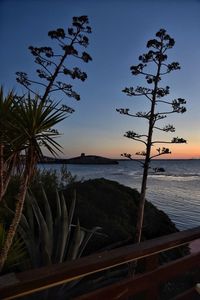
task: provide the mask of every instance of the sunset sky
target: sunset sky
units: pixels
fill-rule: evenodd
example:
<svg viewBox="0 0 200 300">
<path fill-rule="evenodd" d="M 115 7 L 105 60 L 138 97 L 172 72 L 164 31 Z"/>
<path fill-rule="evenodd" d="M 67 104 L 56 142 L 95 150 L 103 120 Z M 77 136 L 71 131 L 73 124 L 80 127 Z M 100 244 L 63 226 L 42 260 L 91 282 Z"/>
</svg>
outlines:
<svg viewBox="0 0 200 300">
<path fill-rule="evenodd" d="M 163 140 L 169 140 L 177 136 L 185 138 L 188 142 L 187 144 L 170 146 L 172 154 L 164 158 L 200 158 L 200 19 L 200 1 L 194 0 L 103 0 L 0 0 L 0 39 L 1 43 L 0 70 L 0 82 L 4 87 L 6 91 L 13 88 L 17 91 L 22 92 L 22 88 L 16 84 L 15 71 L 24 71 L 30 75 L 34 74 L 35 66 L 33 59 L 28 50 L 28 46 L 52 46 L 52 42 L 47 36 L 48 31 L 60 27 L 67 29 L 70 25 L 73 16 L 85 15 L 89 17 L 92 33 L 89 37 L 91 42 L 86 51 L 92 56 L 93 61 L 80 67 L 89 75 L 87 81 L 83 82 L 74 81 L 74 89 L 80 93 L 81 101 L 77 102 L 62 96 L 64 102 L 75 109 L 74 113 L 57 127 L 62 134 L 59 140 L 63 147 L 63 157 L 77 156 L 82 152 L 110 157 L 119 158 L 121 153 L 127 152 L 132 154 L 143 149 L 141 145 L 122 136 L 128 130 L 133 130 L 139 133 L 147 133 L 147 122 L 121 115 L 116 112 L 116 108 L 130 108 L 131 112 L 144 111 L 149 109 L 145 100 L 126 96 L 121 90 L 126 86 L 144 85 L 145 83 L 142 77 L 132 77 L 130 71 L 130 66 L 138 64 L 138 56 L 146 51 L 146 43 L 160 28 L 164 28 L 176 41 L 175 47 L 168 52 L 169 61 L 179 61 L 182 70 L 172 72 L 165 78 L 164 85 L 170 85 L 170 93 L 168 100 L 180 97 L 187 99 L 187 111 L 184 115 L 175 114 L 164 120 L 162 125 L 172 123 L 176 128 L 176 132 L 172 134 L 162 133 L 159 137 Z M 60 100 L 60 95 L 54 95 L 55 100 Z M 79 66 L 79 61 L 74 61 L 75 66 Z"/>
</svg>

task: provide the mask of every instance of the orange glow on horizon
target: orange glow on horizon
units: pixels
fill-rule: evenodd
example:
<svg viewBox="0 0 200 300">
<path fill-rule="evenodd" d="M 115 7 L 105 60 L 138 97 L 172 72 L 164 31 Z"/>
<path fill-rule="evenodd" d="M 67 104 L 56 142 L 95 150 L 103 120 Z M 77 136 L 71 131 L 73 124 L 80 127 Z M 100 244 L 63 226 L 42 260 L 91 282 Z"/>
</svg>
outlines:
<svg viewBox="0 0 200 300">
<path fill-rule="evenodd" d="M 200 159 L 200 148 L 196 145 L 182 144 L 184 145 L 171 145 L 169 146 L 171 153 L 172 154 L 167 155 L 167 154 L 157 158 L 158 159 Z M 117 159 L 122 158 L 121 155 L 121 153 L 128 152 L 126 153 L 131 153 L 133 158 L 139 158 L 139 156 L 134 156 L 134 147 L 133 148 L 126 151 L 126 147 L 119 147 L 116 151 L 116 149 L 108 151 L 105 151 L 105 150 L 101 152 L 101 150 L 96 153 L 95 154 L 95 155 L 104 156 L 109 158 L 113 158 Z M 154 153 L 156 154 L 154 150 L 152 153 Z M 124 148 L 124 150 L 121 149 Z"/>
<path fill-rule="evenodd" d="M 68 158 L 78 156 L 83 152 L 87 155 L 94 155 L 117 159 L 124 158 L 120 155 L 123 153 L 131 153 L 133 158 L 145 158 L 135 155 L 135 153 L 144 150 L 143 146 L 137 143 L 132 143 L 126 140 L 122 141 L 117 140 L 112 143 L 105 141 L 101 143 L 101 146 L 94 144 L 96 143 L 91 143 L 80 145 L 76 144 L 77 147 L 71 147 L 65 146 L 65 150 L 63 155 L 60 155 L 64 158 Z M 171 153 L 167 155 L 163 155 L 155 159 L 200 159 L 200 145 L 197 140 L 191 139 L 191 142 L 184 144 L 161 144 L 158 146 L 152 148 L 152 154 L 157 154 L 156 149 L 158 147 L 165 147 L 170 149 Z"/>
</svg>

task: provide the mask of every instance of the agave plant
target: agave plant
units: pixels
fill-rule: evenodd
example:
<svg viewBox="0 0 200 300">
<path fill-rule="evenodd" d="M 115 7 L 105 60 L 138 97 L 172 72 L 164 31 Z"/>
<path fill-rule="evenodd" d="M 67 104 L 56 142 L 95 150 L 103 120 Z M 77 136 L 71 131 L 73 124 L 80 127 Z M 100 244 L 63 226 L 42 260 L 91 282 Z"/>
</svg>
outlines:
<svg viewBox="0 0 200 300">
<path fill-rule="evenodd" d="M 81 227 L 78 220 L 74 225 L 73 220 L 76 201 L 76 192 L 74 192 L 73 198 L 69 207 L 67 206 L 65 197 L 64 197 L 63 193 L 56 190 L 56 195 L 55 200 L 56 210 L 48 199 L 46 192 L 42 185 L 41 186 L 42 197 L 39 204 L 33 192 L 29 189 L 27 196 L 26 206 L 18 228 L 18 232 L 25 244 L 29 255 L 31 268 L 35 268 L 58 263 L 79 258 L 82 254 L 88 243 L 94 234 L 101 234 L 97 232 L 101 227 L 94 227 L 91 231 Z M 79 282 L 79 280 L 75 281 L 75 282 L 57 287 L 50 291 L 51 295 L 55 295 L 56 299 L 59 294 L 59 299 L 65 298 L 67 291 Z M 49 290 L 37 294 L 37 299 L 49 299 Z M 34 294 L 32 299 L 35 299 Z"/>
<path fill-rule="evenodd" d="M 101 228 L 99 227 L 95 227 L 91 230 L 87 230 L 81 227 L 78 220 L 75 225 L 72 223 L 76 201 L 76 194 L 75 192 L 69 208 L 67 207 L 66 200 L 61 192 L 56 191 L 56 196 L 55 201 L 56 209 L 53 208 L 49 201 L 44 188 L 41 185 L 42 197 L 39 204 L 33 193 L 29 190 L 27 194 L 26 209 L 22 216 L 18 231 L 26 246 L 30 257 L 32 267 L 39 267 L 51 264 L 60 263 L 69 260 L 73 260 L 80 257 L 92 236 Z"/>
</svg>

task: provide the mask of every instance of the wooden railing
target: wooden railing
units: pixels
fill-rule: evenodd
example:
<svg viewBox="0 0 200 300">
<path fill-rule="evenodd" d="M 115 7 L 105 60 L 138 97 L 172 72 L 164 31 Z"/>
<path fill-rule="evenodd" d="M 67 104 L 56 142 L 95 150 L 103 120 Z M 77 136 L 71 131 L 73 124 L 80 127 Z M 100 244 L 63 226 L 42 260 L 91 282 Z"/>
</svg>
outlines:
<svg viewBox="0 0 200 300">
<path fill-rule="evenodd" d="M 178 275 L 183 274 L 193 269 L 200 269 L 200 251 L 196 253 L 188 255 L 184 257 L 163 265 L 158 265 L 157 254 L 187 244 L 196 239 L 200 238 L 200 227 L 195 228 L 139 243 L 139 245 L 135 244 L 95 254 L 85 257 L 73 261 L 32 270 L 20 273 L 10 273 L 0 277 L 0 299 L 15 299 L 21 296 L 33 294 L 35 292 L 40 291 L 79 279 L 92 274 L 144 258 L 147 258 L 147 268 L 145 273 L 124 279 L 76 298 L 78 300 L 101 299 L 128 299 L 128 297 L 143 291 L 148 291 L 147 299 L 159 299 L 159 293 L 158 289 L 160 284 L 172 279 Z M 190 290 L 186 291 L 175 299 L 200 299 L 193 286 Z M 195 279 L 200 281 L 200 278 Z"/>
</svg>

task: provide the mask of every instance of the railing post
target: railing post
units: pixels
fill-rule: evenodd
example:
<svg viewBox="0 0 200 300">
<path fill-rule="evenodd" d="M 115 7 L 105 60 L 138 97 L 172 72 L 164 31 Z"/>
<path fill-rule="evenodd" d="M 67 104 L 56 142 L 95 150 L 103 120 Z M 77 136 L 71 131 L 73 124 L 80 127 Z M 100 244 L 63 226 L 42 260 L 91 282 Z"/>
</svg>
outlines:
<svg viewBox="0 0 200 300">
<path fill-rule="evenodd" d="M 155 254 L 150 256 L 145 259 L 146 260 L 145 265 L 145 270 L 146 272 L 154 270 L 158 267 L 159 263 L 159 254 Z M 156 281 L 151 283 L 151 288 L 146 291 L 147 295 L 146 299 L 150 299 L 159 300 L 159 286 L 158 286 Z"/>
</svg>

